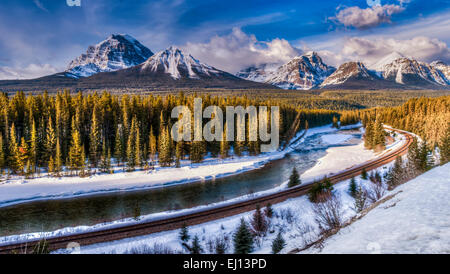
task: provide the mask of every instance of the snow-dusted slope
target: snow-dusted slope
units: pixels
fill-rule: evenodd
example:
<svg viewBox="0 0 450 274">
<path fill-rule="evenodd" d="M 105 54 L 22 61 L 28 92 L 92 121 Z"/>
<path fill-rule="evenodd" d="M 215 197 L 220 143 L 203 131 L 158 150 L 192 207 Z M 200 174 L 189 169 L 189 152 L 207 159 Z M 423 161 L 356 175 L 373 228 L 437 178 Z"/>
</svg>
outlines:
<svg viewBox="0 0 450 274">
<path fill-rule="evenodd" d="M 374 80 L 376 76 L 368 70 L 363 63 L 359 62 L 348 62 L 343 64 L 332 74 L 327 78 L 325 80 L 320 86 L 323 87 L 342 84 L 352 78 L 363 78 L 369 80 Z"/>
<path fill-rule="evenodd" d="M 438 85 L 442 85 L 444 86 L 448 84 L 446 79 L 441 72 L 441 71 L 432 66 L 423 62 L 419 62 L 413 59 L 405 58 L 404 57 L 395 60 L 392 62 L 383 66 L 382 68 L 383 76 L 386 80 L 391 80 L 397 83 L 402 84 L 416 86 Z"/>
<path fill-rule="evenodd" d="M 189 54 L 184 53 L 183 51 L 173 46 L 172 46 L 167 49 L 159 52 L 154 55 L 142 64 L 141 70 L 145 71 L 145 70 L 153 72 L 163 71 L 165 73 L 170 74 L 171 77 L 176 80 L 181 79 L 183 72 L 191 79 L 198 79 L 202 76 L 209 76 L 220 73 L 220 71 L 210 66 L 200 62 Z"/>
<path fill-rule="evenodd" d="M 450 178 L 448 174 L 450 163 L 434 168 L 428 172 L 397 188 L 394 192 L 400 192 L 395 197 L 371 211 L 362 219 L 343 229 L 336 235 L 325 241 L 322 253 L 450 253 L 450 198 Z M 309 251 L 318 251 L 316 248 Z"/>
<path fill-rule="evenodd" d="M 138 65 L 148 59 L 153 53 L 138 41 L 129 35 L 113 34 L 105 40 L 94 46 L 89 46 L 86 53 L 83 54 L 72 61 L 69 65 L 66 71 L 72 74 L 76 77 L 87 77 L 100 72 L 109 72 L 127 68 Z"/>
<path fill-rule="evenodd" d="M 256 66 L 252 66 L 239 71 L 236 75 L 236 76 L 247 80 L 259 82 L 265 82 L 266 80 L 270 74 L 277 70 L 280 65 L 281 64 L 263 64 Z"/>
<path fill-rule="evenodd" d="M 285 89 L 296 89 L 307 90 L 316 87 L 326 79 L 336 68 L 329 66 L 324 63 L 319 55 L 315 52 L 308 52 L 310 53 L 295 57 L 287 63 L 279 66 L 275 64 L 264 64 L 260 66 L 247 68 L 237 73 L 236 76 L 249 80 L 268 83 Z"/>
<path fill-rule="evenodd" d="M 431 63 L 430 62 L 430 66 L 440 71 L 445 78 L 446 78 L 447 82 L 447 84 L 450 84 L 450 66 L 446 64 L 442 61 L 435 61 Z"/>
<path fill-rule="evenodd" d="M 277 70 L 269 75 L 265 82 L 287 89 L 300 89 L 305 90 L 310 89 L 319 85 L 331 74 L 336 70 L 336 69 L 325 64 L 316 52 L 311 52 L 304 55 L 293 58 L 292 60 L 278 68 Z"/>
<path fill-rule="evenodd" d="M 379 72 L 383 73 L 382 72 L 385 66 L 391 63 L 400 58 L 404 58 L 405 56 L 398 52 L 395 51 L 391 53 L 380 59 L 376 62 L 372 64 L 367 66 L 370 69 Z"/>
</svg>

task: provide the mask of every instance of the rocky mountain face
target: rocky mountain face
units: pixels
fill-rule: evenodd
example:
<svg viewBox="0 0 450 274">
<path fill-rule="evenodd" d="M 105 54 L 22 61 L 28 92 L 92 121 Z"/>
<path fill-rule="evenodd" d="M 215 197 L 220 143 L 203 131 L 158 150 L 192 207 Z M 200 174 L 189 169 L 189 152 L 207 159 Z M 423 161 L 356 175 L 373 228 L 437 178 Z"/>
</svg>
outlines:
<svg viewBox="0 0 450 274">
<path fill-rule="evenodd" d="M 237 77 L 252 81 L 259 82 L 265 82 L 269 75 L 274 72 L 279 68 L 280 64 L 263 64 L 256 66 L 252 66 L 244 69 L 235 74 Z"/>
<path fill-rule="evenodd" d="M 84 89 L 95 87 L 97 89 L 100 87 L 105 88 L 146 89 L 150 90 L 159 89 L 188 88 L 222 88 L 245 89 L 251 88 L 260 89 L 277 89 L 273 85 L 244 80 L 224 71 L 222 71 L 199 61 L 192 56 L 175 47 L 171 46 L 165 50 L 158 52 L 139 65 L 117 71 L 98 73 L 89 77 L 79 79 L 78 87 Z"/>
<path fill-rule="evenodd" d="M 178 48 L 172 46 L 167 49 L 157 53 L 151 57 L 140 66 L 141 72 L 153 73 L 155 74 L 162 73 L 170 75 L 175 81 L 183 78 L 198 79 L 220 75 L 222 72 L 210 66 L 200 62 L 189 54 L 186 54 Z"/>
<path fill-rule="evenodd" d="M 383 73 L 383 78 L 387 80 L 393 81 L 399 84 L 406 85 L 414 87 L 432 87 L 436 85 L 444 86 L 448 84 L 447 80 L 441 71 L 437 69 L 437 68 L 425 63 L 416 61 L 417 60 L 406 58 L 400 58 L 395 60 L 391 63 L 384 66 L 382 71 Z"/>
<path fill-rule="evenodd" d="M 325 64 L 316 52 L 309 52 L 307 54 L 295 57 L 287 63 L 276 68 L 273 64 L 265 64 L 261 66 L 248 68 L 241 71 L 236 74 L 239 77 L 249 80 L 267 83 L 286 89 L 297 89 L 306 90 L 317 87 L 319 85 L 336 69 Z"/>
<path fill-rule="evenodd" d="M 138 41 L 129 35 L 113 34 L 105 40 L 94 46 L 89 46 L 86 53 L 83 54 L 72 61 L 70 63 L 66 71 L 76 77 L 88 77 L 100 72 L 109 72 L 127 68 L 141 64 L 154 54 L 147 48 Z"/>
<path fill-rule="evenodd" d="M 320 87 L 324 88 L 343 85 L 343 84 L 347 84 L 350 82 L 367 82 L 379 80 L 375 73 L 368 70 L 363 63 L 359 62 L 348 62 L 339 66 L 337 70 L 334 72 L 321 83 Z"/>
<path fill-rule="evenodd" d="M 450 85 L 450 66 L 446 64 L 442 61 L 435 61 L 431 63 L 430 62 L 430 66 L 438 70 L 447 81 L 447 85 Z"/>
<path fill-rule="evenodd" d="M 330 75 L 335 71 L 335 68 L 325 64 L 316 52 L 311 52 L 311 53 L 293 58 L 292 60 L 278 68 L 275 72 L 269 74 L 265 82 L 287 89 L 296 89 L 307 90 L 318 86 Z"/>
</svg>

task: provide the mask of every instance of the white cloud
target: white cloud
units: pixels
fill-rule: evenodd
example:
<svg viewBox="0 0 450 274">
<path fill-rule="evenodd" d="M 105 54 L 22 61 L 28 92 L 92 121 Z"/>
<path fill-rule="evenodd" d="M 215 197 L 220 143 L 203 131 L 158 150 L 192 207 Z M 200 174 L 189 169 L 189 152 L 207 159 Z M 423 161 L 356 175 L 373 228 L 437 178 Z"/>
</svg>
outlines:
<svg viewBox="0 0 450 274">
<path fill-rule="evenodd" d="M 58 72 L 58 69 L 49 64 L 40 65 L 38 64 L 31 64 L 25 67 L 0 67 L 0 80 L 17 79 L 31 79 L 53 74 Z"/>
<path fill-rule="evenodd" d="M 383 5 L 381 6 L 377 5 L 363 9 L 356 6 L 352 7 L 348 7 L 344 9 L 339 10 L 335 17 L 331 17 L 330 19 L 347 27 L 355 27 L 361 29 L 365 29 L 377 26 L 383 23 L 391 23 L 391 15 L 402 12 L 405 8 L 401 6 L 392 4 L 390 5 Z"/>
<path fill-rule="evenodd" d="M 407 57 L 413 58 L 420 61 L 429 62 L 439 59 L 445 62 L 450 62 L 450 50 L 445 42 L 423 36 L 419 36 L 410 39 L 400 40 L 392 38 L 387 39 L 383 38 L 379 38 L 372 40 L 364 38 L 353 37 L 346 40 L 342 49 L 340 55 L 344 56 L 343 59 L 350 59 L 363 61 L 367 65 L 374 63 L 381 58 L 393 52 L 397 52 Z"/>
<path fill-rule="evenodd" d="M 188 42 L 183 48 L 188 52 L 201 61 L 215 67 L 229 72 L 234 73 L 243 68 L 253 65 L 257 65 L 265 63 L 284 63 L 301 53 L 301 50 L 292 46 L 287 40 L 277 38 L 267 42 L 263 41 L 258 41 L 254 35 L 247 35 L 238 28 L 234 28 L 231 34 L 224 36 L 216 36 L 212 38 L 206 43 L 192 43 Z"/>
</svg>

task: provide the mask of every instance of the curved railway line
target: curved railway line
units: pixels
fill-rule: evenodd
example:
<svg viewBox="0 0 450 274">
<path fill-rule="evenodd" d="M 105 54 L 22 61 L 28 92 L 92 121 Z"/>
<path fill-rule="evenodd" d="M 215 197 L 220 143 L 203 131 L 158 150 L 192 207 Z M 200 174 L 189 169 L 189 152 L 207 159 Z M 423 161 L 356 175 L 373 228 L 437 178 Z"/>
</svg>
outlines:
<svg viewBox="0 0 450 274">
<path fill-rule="evenodd" d="M 293 197 L 297 197 L 306 194 L 310 188 L 312 184 L 305 184 L 296 187 L 238 202 L 205 209 L 200 211 L 190 212 L 184 214 L 137 224 L 123 226 L 64 236 L 58 236 L 45 239 L 49 246 L 49 250 L 54 250 L 68 247 L 69 243 L 75 242 L 82 246 L 98 243 L 145 235 L 168 230 L 179 229 L 185 224 L 190 226 L 235 215 L 255 209 L 256 205 L 264 206 L 268 203 L 272 204 L 281 202 Z M 388 129 L 402 134 L 407 139 L 401 147 L 367 163 L 353 167 L 328 177 L 333 184 L 361 174 L 363 168 L 367 171 L 374 169 L 393 161 L 397 157 L 405 154 L 413 140 L 413 136 L 406 132 L 393 129 Z M 31 241 L 0 245 L 0 253 L 12 253 L 16 252 L 20 253 L 26 250 L 31 250 L 39 243 L 39 239 Z"/>
</svg>

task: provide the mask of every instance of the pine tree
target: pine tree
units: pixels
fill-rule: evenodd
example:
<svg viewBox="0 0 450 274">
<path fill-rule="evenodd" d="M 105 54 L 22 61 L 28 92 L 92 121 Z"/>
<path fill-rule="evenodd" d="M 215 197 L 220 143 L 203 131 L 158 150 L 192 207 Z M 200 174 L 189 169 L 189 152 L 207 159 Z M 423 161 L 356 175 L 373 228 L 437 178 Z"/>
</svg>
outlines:
<svg viewBox="0 0 450 274">
<path fill-rule="evenodd" d="M 34 120 L 33 118 L 32 123 L 31 135 L 29 156 L 30 164 L 30 171 L 32 174 L 36 172 L 37 166 L 37 155 L 38 151 L 37 146 L 37 134 L 36 125 Z"/>
<path fill-rule="evenodd" d="M 135 132 L 135 145 L 134 143 L 135 155 L 136 165 L 141 167 L 143 166 L 142 155 L 141 157 L 142 152 L 141 150 L 141 146 L 140 137 L 141 139 L 139 127 L 136 123 Z"/>
<path fill-rule="evenodd" d="M 55 132 L 51 118 L 49 117 L 46 130 L 45 147 L 46 160 L 48 160 L 54 155 L 56 143 L 56 132 Z"/>
<path fill-rule="evenodd" d="M 388 186 L 391 191 L 393 189 L 404 180 L 403 162 L 401 156 L 397 156 L 396 161 L 395 159 L 394 165 L 389 171 L 386 175 L 386 182 Z"/>
<path fill-rule="evenodd" d="M 161 134 L 160 133 L 158 156 L 159 154 L 159 162 L 161 166 L 170 166 L 172 162 L 172 153 L 171 148 L 172 150 L 170 135 L 169 137 L 169 132 L 168 127 L 164 127 L 166 128 L 163 128 Z"/>
<path fill-rule="evenodd" d="M 335 116 L 333 116 L 332 121 L 333 127 L 338 129 L 339 127 L 338 118 Z"/>
<path fill-rule="evenodd" d="M 4 147 L 3 137 L 0 133 L 0 173 L 2 173 L 4 169 L 5 167 L 6 169 L 6 153 Z"/>
<path fill-rule="evenodd" d="M 182 242 L 187 243 L 189 241 L 190 237 L 187 226 L 185 225 L 187 224 L 183 224 L 182 228 L 181 229 L 179 234 L 179 238 Z"/>
<path fill-rule="evenodd" d="M 349 188 L 349 194 L 354 198 L 355 198 L 357 191 L 358 186 L 357 185 L 356 181 L 354 177 L 352 177 L 350 181 Z"/>
<path fill-rule="evenodd" d="M 102 146 L 101 145 L 101 136 L 99 122 L 97 118 L 96 109 L 94 106 L 93 116 L 92 114 L 92 120 L 89 138 L 89 159 L 92 166 L 96 168 L 98 166 L 98 162 Z"/>
<path fill-rule="evenodd" d="M 56 144 L 56 151 L 54 160 L 52 157 L 52 161 L 54 162 L 53 172 L 55 175 L 55 176 L 59 177 L 62 170 L 62 159 L 61 148 L 60 144 L 59 139 L 57 139 Z"/>
<path fill-rule="evenodd" d="M 21 171 L 21 174 L 24 175 L 25 173 L 25 166 L 29 158 L 29 148 L 27 142 L 26 143 L 24 136 L 23 138 L 22 136 L 21 141 L 19 148 L 16 151 L 16 164 L 19 171 Z"/>
<path fill-rule="evenodd" d="M 366 169 L 364 168 L 363 167 L 361 175 L 361 179 L 366 180 L 368 179 L 368 175 Z"/>
<path fill-rule="evenodd" d="M 119 166 L 125 159 L 125 152 L 126 150 L 124 148 L 124 138 L 122 130 L 122 127 L 119 125 L 116 130 L 115 136 L 115 140 L 114 155 Z"/>
<path fill-rule="evenodd" d="M 203 250 L 200 244 L 199 239 L 197 235 L 195 235 L 193 239 L 191 250 L 191 254 L 200 254 L 204 251 Z"/>
<path fill-rule="evenodd" d="M 359 186 L 355 196 L 355 211 L 358 213 L 365 209 L 367 204 L 367 193 L 363 190 L 361 186 Z"/>
<path fill-rule="evenodd" d="M 272 218 L 273 214 L 273 211 L 271 203 L 268 203 L 266 206 L 265 210 L 265 214 L 268 218 Z"/>
<path fill-rule="evenodd" d="M 364 138 L 364 144 L 366 148 L 371 149 L 373 148 L 374 130 L 374 127 L 372 121 L 371 123 L 371 119 L 366 122 L 366 126 Z"/>
<path fill-rule="evenodd" d="M 450 160 L 450 123 L 448 123 L 447 128 L 439 143 L 440 161 L 440 165 L 443 165 L 449 162 Z"/>
<path fill-rule="evenodd" d="M 282 236 L 281 232 L 280 231 L 277 235 L 277 237 L 273 240 L 272 245 L 272 253 L 274 254 L 278 254 L 286 245 L 285 241 Z"/>
<path fill-rule="evenodd" d="M 81 137 L 78 129 L 75 125 L 75 119 L 72 119 L 72 138 L 70 147 L 69 152 L 69 159 L 70 167 L 72 171 L 75 171 L 75 174 L 85 175 L 84 174 L 85 156 L 84 149 L 81 143 Z"/>
<path fill-rule="evenodd" d="M 135 148 L 136 142 L 136 119 L 135 116 L 132 120 L 131 126 L 129 132 L 127 143 L 126 156 L 127 154 L 127 171 L 134 171 L 137 164 L 136 153 L 136 146 Z"/>
<path fill-rule="evenodd" d="M 240 224 L 233 236 L 234 248 L 234 253 L 237 254 L 248 254 L 252 252 L 253 250 L 253 237 L 249 229 L 247 224 L 243 218 L 242 218 L 240 222 Z"/>
<path fill-rule="evenodd" d="M 16 132 L 14 123 L 13 123 L 10 129 L 9 146 L 9 160 L 8 158 L 9 165 L 13 173 L 17 172 L 18 168 L 19 169 L 16 156 L 18 153 L 19 148 L 17 142 Z"/>
<path fill-rule="evenodd" d="M 385 147 L 385 139 L 384 130 L 381 122 L 380 119 L 377 119 L 374 126 L 373 131 L 372 143 L 372 147 L 377 147 L 377 149 L 383 150 Z"/>
<path fill-rule="evenodd" d="M 110 151 L 109 147 L 107 150 L 106 141 L 105 139 L 103 142 L 102 149 L 102 153 L 101 162 L 100 167 L 101 165 L 101 172 L 106 173 L 110 173 L 111 171 L 111 158 Z"/>
<path fill-rule="evenodd" d="M 152 165 L 156 159 L 157 149 L 157 143 L 156 138 L 154 134 L 153 128 L 151 125 L 150 129 L 149 140 L 149 150 L 148 148 L 149 155 L 149 159 L 151 163 Z"/>
<path fill-rule="evenodd" d="M 294 167 L 291 175 L 289 179 L 288 186 L 289 187 L 293 187 L 298 185 L 301 184 L 300 176 L 299 175 L 295 167 Z"/>
</svg>

